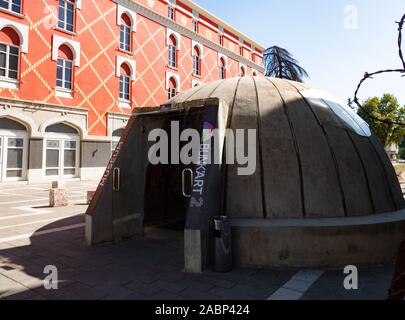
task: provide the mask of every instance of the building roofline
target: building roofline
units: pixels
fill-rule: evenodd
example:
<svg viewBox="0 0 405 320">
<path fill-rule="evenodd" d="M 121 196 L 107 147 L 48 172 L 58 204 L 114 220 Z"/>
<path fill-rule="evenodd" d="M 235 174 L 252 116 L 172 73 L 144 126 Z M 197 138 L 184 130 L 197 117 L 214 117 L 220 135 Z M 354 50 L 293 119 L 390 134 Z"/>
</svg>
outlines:
<svg viewBox="0 0 405 320">
<path fill-rule="evenodd" d="M 190 0 L 180 0 L 180 3 L 181 2 L 188 6 L 192 9 L 196 10 L 199 13 L 203 15 L 219 25 L 243 39 L 248 41 L 253 47 L 262 51 L 266 50 L 266 48 L 252 38 L 241 32 L 237 29 L 214 14 L 205 9 L 201 6 L 194 2 Z M 168 3 L 170 1 L 164 0 Z"/>
</svg>

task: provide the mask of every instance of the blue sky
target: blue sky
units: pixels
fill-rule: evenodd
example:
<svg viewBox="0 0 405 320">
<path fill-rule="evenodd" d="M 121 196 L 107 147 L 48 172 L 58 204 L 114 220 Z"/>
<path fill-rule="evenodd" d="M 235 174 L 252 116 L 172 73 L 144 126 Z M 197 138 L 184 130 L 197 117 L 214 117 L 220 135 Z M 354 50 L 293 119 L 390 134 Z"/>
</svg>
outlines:
<svg viewBox="0 0 405 320">
<path fill-rule="evenodd" d="M 397 0 L 258 0 L 248 1 L 244 0 L 194 0 L 199 4 L 266 47 L 273 45 L 281 46 L 289 50 L 300 63 L 308 72 L 311 78 L 305 81 L 318 88 L 329 92 L 345 101 L 354 94 L 355 87 L 366 71 L 370 72 L 388 68 L 400 68 L 401 64 L 398 54 L 397 40 L 398 34 L 396 21 L 400 20 L 405 11 L 405 0 Z M 405 105 L 405 78 L 396 75 L 382 75 L 377 78 L 366 83 L 360 93 L 359 97 L 362 101 L 369 96 L 382 95 L 385 91 L 393 94 Z M 350 5 L 357 7 L 358 17 L 358 28 L 349 30 L 345 26 L 345 7 Z M 402 49 L 405 51 L 405 42 Z"/>
</svg>

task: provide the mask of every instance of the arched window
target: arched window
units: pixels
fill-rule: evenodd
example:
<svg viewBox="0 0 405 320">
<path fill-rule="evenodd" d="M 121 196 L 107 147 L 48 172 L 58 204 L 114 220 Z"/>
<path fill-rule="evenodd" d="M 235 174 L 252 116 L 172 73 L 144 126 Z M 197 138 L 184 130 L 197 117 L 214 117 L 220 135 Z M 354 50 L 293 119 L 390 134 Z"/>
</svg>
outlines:
<svg viewBox="0 0 405 320">
<path fill-rule="evenodd" d="M 193 74 L 197 76 L 200 76 L 201 74 L 201 55 L 200 50 L 196 45 L 193 50 Z"/>
<path fill-rule="evenodd" d="M 176 68 L 177 66 L 177 44 L 178 46 L 177 40 L 174 35 L 172 35 L 169 37 L 168 54 L 168 65 L 171 67 Z"/>
<path fill-rule="evenodd" d="M 120 36 L 120 49 L 126 51 L 130 52 L 132 47 L 131 42 L 131 38 L 132 22 L 128 15 L 124 13 L 121 17 Z"/>
<path fill-rule="evenodd" d="M 171 99 L 176 96 L 177 92 L 177 83 L 176 81 L 172 76 L 169 80 L 168 97 L 168 99 Z"/>
<path fill-rule="evenodd" d="M 121 66 L 120 76 L 119 89 L 119 96 L 120 100 L 122 100 L 126 102 L 130 102 L 131 98 L 131 70 L 129 66 L 125 63 L 124 62 Z"/>
<path fill-rule="evenodd" d="M 58 11 L 58 27 L 62 29 L 70 32 L 74 32 L 75 1 L 73 0 L 59 0 Z"/>
<path fill-rule="evenodd" d="M 44 168 L 46 177 L 61 178 L 67 178 L 76 177 L 79 172 L 80 140 L 79 132 L 73 127 L 64 123 L 58 123 L 48 126 L 45 130 L 46 134 L 46 138 L 44 141 Z"/>
<path fill-rule="evenodd" d="M 0 8 L 1 8 L 17 13 L 21 13 L 21 0 L 0 0 Z"/>
<path fill-rule="evenodd" d="M 72 91 L 73 85 L 72 87 L 73 79 L 73 64 L 74 56 L 72 50 L 66 45 L 61 45 L 58 50 L 57 69 L 57 73 L 56 88 L 66 91 Z"/>
<path fill-rule="evenodd" d="M 16 31 L 10 27 L 6 27 L 0 31 L 0 77 L 8 79 L 18 80 L 19 63 L 20 57 L 20 39 Z"/>
<path fill-rule="evenodd" d="M 221 58 L 220 60 L 219 71 L 219 75 L 220 79 L 226 79 L 226 64 L 224 58 Z"/>
<path fill-rule="evenodd" d="M 253 73 L 254 78 L 255 77 L 257 76 L 257 72 L 255 70 Z"/>
<path fill-rule="evenodd" d="M 243 77 L 246 75 L 246 72 L 244 67 L 242 65 L 240 72 L 240 76 Z"/>
</svg>

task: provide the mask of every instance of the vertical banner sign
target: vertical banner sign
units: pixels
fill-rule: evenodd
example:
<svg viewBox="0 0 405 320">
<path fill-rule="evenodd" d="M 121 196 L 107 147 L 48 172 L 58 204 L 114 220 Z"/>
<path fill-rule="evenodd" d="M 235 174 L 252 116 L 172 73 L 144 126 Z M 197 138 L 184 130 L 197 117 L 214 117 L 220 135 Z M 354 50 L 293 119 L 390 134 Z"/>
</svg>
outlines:
<svg viewBox="0 0 405 320">
<path fill-rule="evenodd" d="M 187 216 L 186 229 L 193 230 L 201 230 L 208 226 L 211 218 L 221 213 L 221 164 L 215 164 L 214 157 L 216 144 L 214 137 L 214 132 L 218 127 L 218 106 L 208 106 L 204 108 L 202 124 L 200 131 L 201 140 L 198 163 L 194 167 L 194 178 Z"/>
</svg>

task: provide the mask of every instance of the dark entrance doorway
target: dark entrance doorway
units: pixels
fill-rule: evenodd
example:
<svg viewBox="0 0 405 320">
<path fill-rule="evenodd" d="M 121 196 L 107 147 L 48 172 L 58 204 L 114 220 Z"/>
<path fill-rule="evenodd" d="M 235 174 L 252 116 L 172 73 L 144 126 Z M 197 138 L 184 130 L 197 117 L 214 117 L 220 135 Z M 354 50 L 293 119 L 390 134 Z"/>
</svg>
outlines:
<svg viewBox="0 0 405 320">
<path fill-rule="evenodd" d="M 153 226 L 155 227 L 183 232 L 185 227 L 187 210 L 189 205 L 193 181 L 193 165 L 175 164 L 161 164 L 155 165 L 149 164 L 146 175 L 145 196 L 144 226 L 149 227 Z M 170 143 L 172 140 L 172 124 L 176 122 L 179 123 L 180 134 L 183 130 L 192 128 L 201 132 L 203 116 L 201 112 L 193 112 L 185 116 L 183 115 L 172 116 L 167 120 L 162 129 L 168 134 Z M 180 150 L 189 142 L 179 142 Z M 172 159 L 172 149 L 169 144 L 169 159 Z"/>
</svg>

